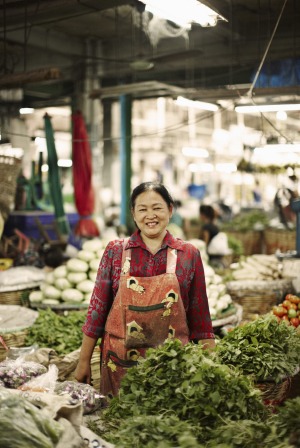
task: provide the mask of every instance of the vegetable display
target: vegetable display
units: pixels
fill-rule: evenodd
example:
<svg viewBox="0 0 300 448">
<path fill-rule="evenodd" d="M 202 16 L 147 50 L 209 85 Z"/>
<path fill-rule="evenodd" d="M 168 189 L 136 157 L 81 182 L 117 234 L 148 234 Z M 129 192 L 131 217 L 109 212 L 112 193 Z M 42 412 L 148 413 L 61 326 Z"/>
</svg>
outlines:
<svg viewBox="0 0 300 448">
<path fill-rule="evenodd" d="M 40 310 L 39 315 L 35 322 L 28 330 L 25 341 L 25 344 L 29 346 L 33 344 L 37 344 L 41 347 L 48 347 L 54 349 L 58 355 L 66 354 L 78 349 L 81 345 L 82 341 L 82 326 L 85 320 L 86 312 L 71 311 L 64 315 L 57 314 L 49 309 L 44 310 Z"/>
<path fill-rule="evenodd" d="M 233 280 L 276 280 L 282 278 L 282 262 L 281 264 L 275 255 L 254 254 L 243 258 L 239 262 L 234 265 L 231 265 L 232 271 L 232 276 Z"/>
<path fill-rule="evenodd" d="M 294 327 L 287 325 L 283 322 L 279 323 L 274 315 L 269 314 L 235 328 L 219 341 L 216 351 L 219 359 L 224 364 L 237 367 L 246 375 L 252 375 L 255 381 L 259 381 L 270 380 L 278 382 L 285 377 L 293 375 L 299 366 L 300 354 L 300 336 Z"/>
<path fill-rule="evenodd" d="M 51 305 L 58 305 L 62 303 L 76 304 L 89 303 L 91 295 L 93 290 L 99 264 L 104 250 L 103 243 L 100 239 L 94 238 L 83 243 L 82 250 L 78 251 L 76 257 L 70 258 L 65 265 L 59 266 L 52 271 L 46 274 L 45 281 L 40 286 L 40 291 L 33 291 L 29 296 L 30 303 L 33 304 L 41 303 Z"/>
<path fill-rule="evenodd" d="M 263 422 L 268 413 L 262 402 L 259 391 L 254 388 L 250 380 L 239 373 L 236 369 L 232 369 L 215 361 L 203 352 L 201 346 L 191 343 L 184 346 L 177 340 L 167 342 L 162 346 L 147 351 L 146 358 L 141 360 L 138 365 L 129 369 L 122 381 L 121 388 L 118 396 L 113 398 L 104 414 L 108 422 L 129 419 L 133 421 L 140 416 L 162 415 L 165 417 L 176 416 L 179 420 L 193 425 L 193 433 L 197 438 L 198 442 L 207 438 L 207 433 L 217 426 L 221 424 L 226 417 L 236 420 L 247 418 Z M 110 432 L 106 437 L 114 444 L 115 440 Z M 139 446 L 134 444 L 130 446 Z"/>
<path fill-rule="evenodd" d="M 300 297 L 294 294 L 286 294 L 284 301 L 277 306 L 274 306 L 272 310 L 273 314 L 277 317 L 278 321 L 283 320 L 297 328 L 300 324 Z"/>
</svg>

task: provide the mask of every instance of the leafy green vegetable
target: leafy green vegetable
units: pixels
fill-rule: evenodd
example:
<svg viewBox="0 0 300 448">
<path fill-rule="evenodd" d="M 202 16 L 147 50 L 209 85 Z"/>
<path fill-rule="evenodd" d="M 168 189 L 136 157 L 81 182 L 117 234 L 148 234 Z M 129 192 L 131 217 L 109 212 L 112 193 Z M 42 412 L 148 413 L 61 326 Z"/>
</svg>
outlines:
<svg viewBox="0 0 300 448">
<path fill-rule="evenodd" d="M 37 344 L 41 347 L 46 347 L 51 348 L 56 351 L 58 355 L 67 354 L 79 348 L 82 342 L 82 326 L 85 320 L 85 312 L 70 311 L 67 315 L 59 315 L 55 313 L 50 309 L 46 310 L 40 310 L 39 315 L 34 324 L 29 328 L 25 343 L 27 345 Z"/>
<path fill-rule="evenodd" d="M 290 443 L 294 446 L 298 448 L 300 447 L 300 396 L 292 399 L 287 400 L 278 410 L 278 414 L 276 416 L 276 423 L 278 428 L 278 432 L 281 438 L 288 436 Z"/>
<path fill-rule="evenodd" d="M 175 415 L 168 416 L 158 415 L 148 415 L 146 416 L 137 416 L 123 420 L 121 424 L 111 437 L 111 442 L 118 448 L 126 447 L 135 448 L 145 447 L 150 448 L 170 448 L 174 447 L 183 448 L 198 448 L 198 442 L 195 436 L 195 428 L 188 422 L 182 421 Z"/>
<path fill-rule="evenodd" d="M 245 375 L 253 375 L 253 380 L 258 381 L 271 380 L 278 382 L 287 376 L 293 375 L 299 365 L 300 353 L 300 336 L 296 331 L 295 327 L 288 325 L 284 322 L 279 323 L 274 315 L 266 315 L 257 319 L 242 326 L 237 327 L 227 334 L 217 345 L 216 352 L 219 360 L 226 365 L 238 367 Z"/>
<path fill-rule="evenodd" d="M 57 444 L 63 431 L 63 427 L 59 423 L 54 420 L 49 418 L 31 403 L 20 396 L 9 393 L 5 390 L 0 390 L 0 446 L 7 448 L 26 448 L 30 447 L 41 448 L 54 448 Z"/>
<path fill-rule="evenodd" d="M 254 388 L 252 382 L 236 370 L 214 361 L 199 345 L 191 343 L 183 346 L 179 340 L 170 340 L 160 347 L 147 350 L 145 358 L 136 366 L 129 369 L 123 379 L 118 396 L 114 397 L 103 414 L 105 420 L 119 419 L 128 421 L 129 417 L 136 421 L 136 417 L 159 415 L 166 417 L 176 416 L 181 422 L 187 422 L 194 427 L 192 434 L 197 436 L 200 441 L 207 439 L 209 431 L 223 422 L 224 418 L 229 418 L 234 420 L 249 419 L 262 421 L 266 419 L 268 412 L 262 402 L 259 391 Z M 114 437 L 110 431 L 105 436 L 109 441 Z"/>
<path fill-rule="evenodd" d="M 263 226 L 267 226 L 269 223 L 269 218 L 267 214 L 263 211 L 259 210 L 254 210 L 247 212 L 241 213 L 235 216 L 228 222 L 222 223 L 222 230 L 224 231 L 228 230 L 229 231 L 241 231 L 254 230 L 257 225 Z"/>
<path fill-rule="evenodd" d="M 211 438 L 205 446 L 205 448 L 214 448 L 219 447 L 238 448 L 290 448 L 291 446 L 288 442 L 287 438 L 279 440 L 274 423 L 270 419 L 269 423 L 253 421 L 245 419 L 237 422 L 236 421 L 228 420 L 214 430 L 211 434 Z"/>
</svg>

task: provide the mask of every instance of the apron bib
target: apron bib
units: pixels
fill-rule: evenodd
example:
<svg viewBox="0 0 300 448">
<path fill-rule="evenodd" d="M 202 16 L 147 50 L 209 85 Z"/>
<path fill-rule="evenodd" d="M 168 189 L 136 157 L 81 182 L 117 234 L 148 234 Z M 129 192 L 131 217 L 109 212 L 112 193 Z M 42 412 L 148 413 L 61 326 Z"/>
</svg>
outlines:
<svg viewBox="0 0 300 448">
<path fill-rule="evenodd" d="M 180 288 L 176 274 L 177 252 L 168 247 L 166 273 L 150 277 L 135 277 L 130 275 L 131 249 L 123 249 L 121 277 L 118 290 L 107 319 L 102 348 L 100 390 L 103 395 L 116 395 L 119 389 L 121 380 L 129 367 L 136 365 L 139 357 L 143 357 L 148 347 L 155 347 L 163 343 L 169 338 L 175 338 L 181 340 L 184 345 L 189 341 L 189 331 L 184 308 L 180 293 Z M 123 248 L 128 243 L 126 239 Z"/>
</svg>

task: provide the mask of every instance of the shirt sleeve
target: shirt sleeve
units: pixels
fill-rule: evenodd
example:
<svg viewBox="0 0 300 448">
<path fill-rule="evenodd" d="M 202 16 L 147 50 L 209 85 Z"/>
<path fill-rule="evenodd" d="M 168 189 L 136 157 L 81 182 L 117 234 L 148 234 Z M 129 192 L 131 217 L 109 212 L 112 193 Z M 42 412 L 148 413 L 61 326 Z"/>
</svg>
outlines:
<svg viewBox="0 0 300 448">
<path fill-rule="evenodd" d="M 198 340 L 207 339 L 214 339 L 214 335 L 208 303 L 204 270 L 201 257 L 198 249 L 195 248 L 194 253 L 194 274 L 190 284 L 189 297 L 189 306 L 187 312 L 187 317 L 190 333 L 190 340 L 196 339 Z"/>
<path fill-rule="evenodd" d="M 115 261 L 119 259 L 122 253 L 122 247 L 114 241 L 111 241 L 107 246 L 100 262 L 95 283 L 90 302 L 85 323 L 82 328 L 83 333 L 92 338 L 97 339 L 103 336 L 106 320 L 113 301 L 113 288 L 112 288 L 114 277 L 118 276 L 118 280 L 121 272 L 116 272 Z"/>
</svg>

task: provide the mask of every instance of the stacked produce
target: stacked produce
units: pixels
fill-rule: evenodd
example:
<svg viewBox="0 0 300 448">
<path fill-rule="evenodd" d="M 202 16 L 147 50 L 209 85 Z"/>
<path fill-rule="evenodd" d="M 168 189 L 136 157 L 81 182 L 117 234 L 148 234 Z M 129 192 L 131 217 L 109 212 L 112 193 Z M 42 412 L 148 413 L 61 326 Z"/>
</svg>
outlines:
<svg viewBox="0 0 300 448">
<path fill-rule="evenodd" d="M 300 335 L 293 326 L 287 325 L 283 322 L 278 322 L 275 316 L 269 314 L 235 328 L 219 341 L 216 351 L 220 361 L 229 366 L 234 366 L 241 370 L 243 374 L 252 376 L 254 381 L 258 382 L 268 380 L 278 383 L 284 378 L 291 376 L 296 372 L 299 367 L 300 357 Z"/>
<path fill-rule="evenodd" d="M 290 448 L 298 445 L 291 445 L 288 440 L 290 435 L 295 436 L 295 430 L 299 430 L 299 418 L 292 430 L 288 424 L 284 425 L 281 410 L 275 415 L 263 404 L 260 392 L 253 385 L 252 381 L 235 368 L 220 363 L 215 353 L 210 354 L 202 350 L 201 346 L 190 343 L 183 347 L 179 341 L 171 340 L 161 346 L 147 351 L 146 356 L 137 366 L 130 368 L 122 381 L 119 394 L 110 401 L 106 410 L 96 419 L 89 423 L 89 428 L 119 448 L 137 448 L 142 446 L 146 448 L 213 448 L 217 447 L 232 448 L 244 447 L 255 448 Z M 300 409 L 300 403 L 291 400 L 288 407 L 284 408 L 285 418 Z"/>
<path fill-rule="evenodd" d="M 282 278 L 282 263 L 273 255 L 256 254 L 245 257 L 235 264 L 231 265 L 232 271 L 232 278 L 235 280 L 276 280 Z"/>
<path fill-rule="evenodd" d="M 55 313 L 49 309 L 39 311 L 39 315 L 35 322 L 28 330 L 26 335 L 25 344 L 29 346 L 36 343 L 39 347 L 47 347 L 55 350 L 58 355 L 68 354 L 77 349 L 80 348 L 82 340 L 82 326 L 85 320 L 86 312 L 69 311 L 67 315 L 60 315 Z"/>
<path fill-rule="evenodd" d="M 40 290 L 31 292 L 29 299 L 31 304 L 41 303 L 49 305 L 58 305 L 61 303 L 70 303 L 74 304 L 89 303 L 91 295 L 94 285 L 100 260 L 104 250 L 102 240 L 94 238 L 83 243 L 82 250 L 78 251 L 77 256 L 68 260 L 66 264 L 62 265 L 47 273 L 45 280 L 40 286 Z"/>
<path fill-rule="evenodd" d="M 294 294 L 287 294 L 284 301 L 277 306 L 273 306 L 272 312 L 277 318 L 279 322 L 283 320 L 297 328 L 300 324 L 300 297 Z"/>
<path fill-rule="evenodd" d="M 205 263 L 204 264 L 204 269 L 207 289 L 207 293 L 211 318 L 213 319 L 222 318 L 225 314 L 231 310 L 234 312 L 235 309 L 230 295 L 227 292 L 227 287 L 220 275 L 217 275 L 212 267 Z"/>
</svg>

